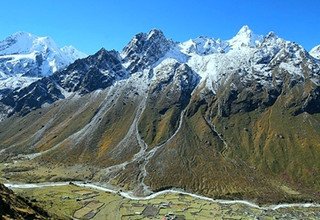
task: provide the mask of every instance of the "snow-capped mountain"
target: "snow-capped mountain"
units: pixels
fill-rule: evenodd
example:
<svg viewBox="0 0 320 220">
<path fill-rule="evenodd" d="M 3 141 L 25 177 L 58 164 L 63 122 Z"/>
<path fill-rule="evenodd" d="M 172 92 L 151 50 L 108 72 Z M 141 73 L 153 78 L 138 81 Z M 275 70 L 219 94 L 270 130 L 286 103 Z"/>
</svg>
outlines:
<svg viewBox="0 0 320 220">
<path fill-rule="evenodd" d="M 234 37 L 228 40 L 215 39 L 207 37 L 200 37 L 181 43 L 177 43 L 165 37 L 162 31 L 154 29 L 147 33 L 138 33 L 120 53 L 114 51 L 108 52 L 103 49 L 96 54 L 73 64 L 67 69 L 34 84 L 22 91 L 15 91 L 9 94 L 9 91 L 3 90 L 8 96 L 2 101 L 14 109 L 10 114 L 21 111 L 25 114 L 32 110 L 35 106 L 40 107 L 46 103 L 51 103 L 62 98 L 66 98 L 70 92 L 77 92 L 83 94 L 98 89 L 103 89 L 117 81 L 128 77 L 137 72 L 149 72 L 145 85 L 168 78 L 168 74 L 163 70 L 173 68 L 177 63 L 185 64 L 192 69 L 195 75 L 199 77 L 200 83 L 205 85 L 202 90 L 208 90 L 217 95 L 221 86 L 225 86 L 236 76 L 240 82 L 230 84 L 235 91 L 254 81 L 258 85 L 269 90 L 275 89 L 283 83 L 280 74 L 283 70 L 290 74 L 292 79 L 300 81 L 307 77 L 318 86 L 319 80 L 319 63 L 315 63 L 301 46 L 278 37 L 272 31 L 265 36 L 254 34 L 248 26 L 243 26 Z M 12 37 L 5 40 L 7 47 L 2 46 L 2 54 L 11 53 L 27 53 L 36 54 L 40 51 L 45 51 L 49 58 L 56 58 L 50 63 L 56 64 L 62 56 L 65 63 L 71 62 L 79 57 L 86 56 L 72 47 L 57 48 L 53 41 L 48 38 L 40 38 L 24 33 L 18 33 L 19 43 L 24 42 L 25 47 L 17 46 L 11 38 L 15 39 L 18 37 Z M 47 88 L 55 88 L 53 98 L 45 99 L 32 95 L 33 88 L 43 81 L 51 84 L 43 86 Z M 27 78 L 27 82 L 30 83 L 37 79 L 25 75 L 14 75 L 1 82 L 9 81 L 12 87 L 25 83 L 22 79 Z M 93 75 L 99 79 L 101 74 L 108 78 L 107 83 L 103 80 L 99 81 Z M 25 91 L 29 91 L 30 95 L 31 101 L 25 97 Z M 279 71 L 279 76 L 274 74 L 275 67 Z M 22 101 L 26 103 L 20 103 L 18 108 L 15 107 L 16 103 Z M 109 65 L 109 70 L 105 70 L 105 65 Z M 51 97 L 49 89 L 46 97 Z M 8 56 L 22 56 L 20 54 Z M 21 105 L 25 107 L 25 110 L 21 109 Z M 98 62 L 107 62 L 102 65 Z M 54 65 L 52 69 L 59 68 Z M 27 103 L 32 103 L 32 108 Z M 101 57 L 96 62 L 97 57 Z M 90 85 L 93 81 L 95 85 Z M 57 53 L 49 52 L 56 51 Z"/>
<path fill-rule="evenodd" d="M 87 57 L 88 55 L 84 53 L 79 51 L 74 47 L 70 45 L 71 46 L 65 46 L 59 49 L 62 51 L 65 56 L 65 60 L 70 63 L 74 62 L 75 60 Z"/>
<path fill-rule="evenodd" d="M 320 59 L 320 45 L 317 46 L 312 49 L 311 48 L 310 55 L 312 55 L 314 58 L 319 59 Z"/>
<path fill-rule="evenodd" d="M 28 113 L 34 109 L 39 108 L 44 104 L 50 104 L 60 99 L 64 99 L 76 92 L 80 94 L 85 94 L 99 89 L 103 89 L 111 85 L 116 81 L 127 77 L 127 72 L 122 65 L 120 55 L 114 51 L 107 51 L 103 48 L 95 54 L 87 57 L 88 58 L 77 60 L 66 68 L 51 75 L 43 78 L 34 82 L 30 85 L 24 88 L 15 90 L 7 95 L 3 100 L 6 105 L 11 106 L 14 110 L 14 112 L 20 112 L 24 114 Z"/>
<path fill-rule="evenodd" d="M 207 55 L 215 53 L 224 53 L 228 52 L 232 49 L 240 49 L 246 47 L 253 48 L 260 44 L 263 39 L 263 36 L 254 34 L 251 29 L 247 26 L 243 26 L 239 31 L 232 39 L 228 40 L 215 39 L 208 37 L 203 37 L 203 36 L 193 39 L 187 41 L 179 44 L 180 49 L 183 53 L 190 54 Z"/>
<path fill-rule="evenodd" d="M 49 37 L 39 37 L 29 33 L 23 32 L 19 32 L 8 37 L 4 40 L 0 42 L 0 90 L 8 89 L 21 88 L 26 86 L 38 79 L 42 77 L 51 75 L 54 72 L 60 70 L 76 60 L 87 56 L 87 55 L 75 49 L 74 47 L 70 46 L 59 48 L 53 40 Z"/>
<path fill-rule="evenodd" d="M 194 53 L 200 55 L 206 55 L 214 53 L 222 53 L 226 52 L 227 49 L 228 51 L 228 43 L 219 39 L 216 40 L 212 38 L 200 36 L 200 37 L 193 39 L 191 39 L 187 41 L 180 44 L 179 45 L 181 52 L 185 53 L 186 54 L 190 54 Z"/>
<path fill-rule="evenodd" d="M 144 83 L 148 85 L 159 82 L 163 79 L 168 79 L 167 69 L 171 71 L 177 63 L 187 65 L 200 80 L 199 84 L 203 84 L 202 91 L 210 91 L 217 95 L 221 86 L 231 86 L 234 91 L 241 90 L 254 81 L 256 85 L 267 90 L 277 90 L 283 83 L 281 74 L 287 72 L 290 76 L 290 81 L 302 81 L 308 77 L 315 85 L 319 85 L 319 63 L 314 61 L 300 45 L 280 38 L 271 32 L 265 36 L 255 34 L 248 26 L 243 26 L 234 37 L 228 40 L 215 39 L 207 37 L 200 37 L 181 43 L 177 43 L 165 37 L 162 31 L 154 29 L 147 33 L 138 33 L 120 53 L 114 51 L 108 52 L 103 49 L 96 54 L 73 64 L 66 69 L 41 81 L 34 83 L 23 91 L 18 91 L 3 90 L 3 96 L 7 95 L 2 102 L 14 109 L 10 114 L 21 111 L 25 114 L 32 110 L 35 106 L 40 107 L 46 103 L 51 103 L 57 100 L 65 98 L 73 92 L 83 94 L 99 89 L 103 89 L 122 79 L 127 78 L 136 73 L 147 74 L 147 79 Z M 2 73 L 3 79 L 1 84 L 7 87 L 18 87 L 22 84 L 29 84 L 37 79 L 36 77 L 49 75 L 54 71 L 77 59 L 86 55 L 71 47 L 66 47 L 59 49 L 49 37 L 41 38 L 25 33 L 19 33 L 1 42 L 1 51 L 2 57 L 16 57 L 7 61 L 6 65 L 23 56 L 35 56 L 24 62 L 22 58 L 16 64 L 23 73 L 18 74 Z M 49 99 L 40 99 L 41 93 L 35 96 L 30 93 L 40 84 L 50 84 L 44 85 L 47 89 Z M 50 70 L 46 73 L 34 73 L 32 67 L 37 71 Z M 26 91 L 30 94 L 30 98 L 35 100 L 26 99 Z M 39 63 L 34 66 L 28 64 L 34 61 Z M 50 91 L 55 91 L 54 98 L 50 96 Z M 315 54 L 318 48 L 314 48 L 311 52 Z M 26 103 L 20 103 L 17 109 L 15 105 L 22 101 Z M 237 78 L 238 82 L 230 82 Z M 22 63 L 25 67 L 18 66 Z M 31 102 L 33 106 L 26 104 Z"/>
<path fill-rule="evenodd" d="M 319 195 L 312 193 L 319 191 L 320 175 L 320 123 L 320 62 L 311 56 L 302 46 L 284 39 L 271 32 L 264 36 L 257 35 L 245 25 L 233 38 L 224 40 L 207 37 L 200 37 L 179 43 L 166 38 L 162 31 L 158 30 L 137 34 L 121 52 L 101 50 L 93 55 L 76 61 L 67 67 L 30 84 L 24 88 L 11 91 L 0 97 L 0 111 L 3 117 L 0 128 L 0 160 L 9 160 L 18 155 L 44 167 L 49 162 L 55 165 L 64 164 L 63 170 L 72 167 L 83 166 L 92 181 L 113 184 L 138 195 L 142 195 L 168 188 L 179 188 L 215 197 L 257 199 L 265 202 L 278 201 L 289 198 L 295 201 L 296 197 L 288 192 L 287 188 L 296 190 L 302 198 L 320 199 Z M 86 178 L 82 175 L 74 174 L 76 179 Z M 38 178 L 51 180 L 52 176 Z M 63 49 L 71 54 L 73 49 Z"/>
<path fill-rule="evenodd" d="M 263 36 L 254 34 L 252 30 L 246 25 L 239 30 L 239 31 L 232 39 L 228 40 L 229 46 L 234 49 L 236 48 L 240 48 L 245 46 L 250 47 L 257 47 L 263 38 Z"/>
<path fill-rule="evenodd" d="M 174 44 L 172 41 L 167 39 L 164 35 L 162 31 L 154 29 L 156 30 L 151 30 L 148 34 L 144 33 L 140 33 L 136 35 L 122 51 L 121 55 L 124 60 L 125 64 L 129 70 L 134 71 L 132 72 L 138 71 L 149 66 L 153 64 L 166 54 Z"/>
</svg>

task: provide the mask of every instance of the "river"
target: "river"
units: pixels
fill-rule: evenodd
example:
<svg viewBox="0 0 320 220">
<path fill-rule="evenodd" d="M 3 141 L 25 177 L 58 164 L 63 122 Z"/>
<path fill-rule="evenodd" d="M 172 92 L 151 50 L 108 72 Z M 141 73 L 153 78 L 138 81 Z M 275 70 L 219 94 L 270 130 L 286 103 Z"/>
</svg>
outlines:
<svg viewBox="0 0 320 220">
<path fill-rule="evenodd" d="M 320 208 L 320 204 L 314 203 L 297 203 L 287 204 L 289 203 L 271 205 L 269 206 L 260 206 L 249 201 L 243 200 L 228 200 L 214 199 L 207 197 L 191 193 L 185 192 L 181 190 L 176 189 L 172 189 L 160 191 L 144 197 L 139 197 L 135 196 L 130 192 L 125 192 L 116 190 L 102 186 L 97 185 L 99 184 L 80 182 L 75 181 L 73 182 L 56 182 L 34 183 L 4 183 L 5 186 L 11 189 L 24 189 L 37 188 L 48 187 L 65 186 L 71 183 L 77 186 L 82 187 L 108 192 L 120 195 L 125 198 L 133 200 L 148 200 L 156 198 L 158 196 L 165 194 L 181 194 L 191 196 L 191 197 L 216 203 L 225 204 L 241 204 L 249 206 L 255 208 L 265 210 L 274 210 L 282 208 L 302 207 L 303 208 Z"/>
</svg>

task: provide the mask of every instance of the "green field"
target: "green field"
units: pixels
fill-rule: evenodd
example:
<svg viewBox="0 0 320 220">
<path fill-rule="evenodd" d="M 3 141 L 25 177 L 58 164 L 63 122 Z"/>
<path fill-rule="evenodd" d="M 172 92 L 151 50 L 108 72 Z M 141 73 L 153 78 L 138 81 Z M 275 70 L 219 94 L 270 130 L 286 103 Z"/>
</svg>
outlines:
<svg viewBox="0 0 320 220">
<path fill-rule="evenodd" d="M 66 186 L 60 186 L 26 189 L 16 189 L 15 192 L 20 195 L 28 198 L 34 203 L 48 211 L 54 218 L 69 219 L 73 218 L 80 219 L 167 219 L 164 217 L 175 219 L 254 219 L 259 217 L 259 219 L 320 219 L 320 208 L 283 208 L 275 210 L 264 210 L 255 208 L 241 204 L 224 204 L 207 201 L 180 194 L 165 194 L 149 200 L 131 200 L 124 198 L 117 194 L 84 188 L 73 185 Z"/>
</svg>

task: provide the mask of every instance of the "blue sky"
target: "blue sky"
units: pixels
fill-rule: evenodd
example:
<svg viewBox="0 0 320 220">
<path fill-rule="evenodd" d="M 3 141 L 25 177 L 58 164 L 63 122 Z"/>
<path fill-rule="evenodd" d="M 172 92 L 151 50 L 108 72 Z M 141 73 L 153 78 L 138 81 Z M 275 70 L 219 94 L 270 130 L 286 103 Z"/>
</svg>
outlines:
<svg viewBox="0 0 320 220">
<path fill-rule="evenodd" d="M 309 50 L 314 46 L 320 43 L 320 0 L 314 0 L 203 0 L 163 0 L 159 1 L 145 0 L 46 0 L 39 1 L 35 0 L 26 1 L 22 0 L 1 1 L 0 26 L 0 39 L 3 39 L 9 35 L 18 31 L 26 31 L 42 36 L 50 36 L 61 46 L 72 45 L 89 54 L 93 53 L 102 47 L 120 50 L 126 45 L 133 35 L 139 32 L 147 32 L 153 28 L 160 28 L 167 37 L 177 41 L 184 41 L 201 35 L 224 39 L 228 39 L 235 35 L 240 28 L 246 24 L 257 34 L 266 34 L 270 31 L 276 32 L 280 37 L 297 42 Z"/>
</svg>

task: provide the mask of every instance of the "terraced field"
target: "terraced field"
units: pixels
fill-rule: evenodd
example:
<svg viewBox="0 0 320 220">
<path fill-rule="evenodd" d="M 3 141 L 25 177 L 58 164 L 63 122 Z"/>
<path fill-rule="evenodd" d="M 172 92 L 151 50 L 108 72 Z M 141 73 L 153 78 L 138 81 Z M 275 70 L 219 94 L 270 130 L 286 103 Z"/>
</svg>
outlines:
<svg viewBox="0 0 320 220">
<path fill-rule="evenodd" d="M 263 208 L 249 206 L 245 204 L 226 204 L 208 201 L 187 195 L 176 193 L 159 195 L 155 198 L 147 200 L 132 200 L 125 198 L 118 194 L 80 187 L 72 184 L 71 185 L 24 189 L 15 189 L 15 193 L 28 198 L 36 204 L 48 211 L 52 216 L 64 219 L 69 219 L 73 218 L 80 219 L 253 219 L 257 218 L 262 219 L 320 219 L 320 208 L 311 208 L 295 207 L 267 209 Z"/>
</svg>

